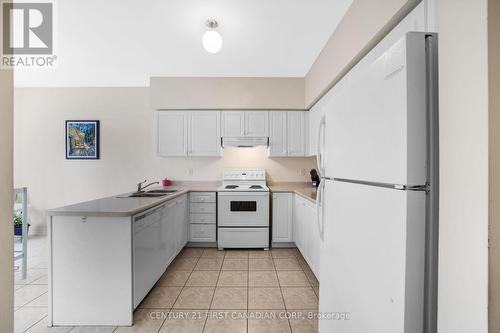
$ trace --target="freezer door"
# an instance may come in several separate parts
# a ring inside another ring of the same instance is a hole
[[[326,137],[326,175],[330,177],[388,183],[411,184],[424,184],[426,177],[426,142],[427,138],[426,117],[425,35],[406,35],[402,34],[398,40],[384,40],[378,45],[350,71],[342,81],[343,87],[328,105]]]
[[[326,181],[324,189],[325,202],[324,207],[324,238],[321,244],[320,263],[320,281],[329,281],[320,285],[319,308],[321,316],[319,322],[319,332],[366,333],[422,333],[423,317],[425,230],[425,194],[421,192],[412,192],[348,183]]]

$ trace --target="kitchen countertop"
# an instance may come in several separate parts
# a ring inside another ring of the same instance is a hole
[[[133,192],[88,201],[62,207],[51,209],[47,211],[47,216],[84,216],[107,217],[130,217],[190,192],[215,192],[221,184],[220,182],[191,182],[175,182],[167,189],[178,189],[179,191],[173,194],[160,197],[125,197]],[[316,199],[316,190],[311,187],[310,183],[306,182],[285,182],[281,183],[272,183],[268,185],[271,192],[286,192],[295,193],[315,203]],[[162,187],[156,187],[157,190]]]
[[[316,198],[317,190],[313,188],[309,182],[283,182],[281,183],[274,183],[268,184],[268,186],[272,192],[278,193],[280,192],[285,193],[289,193],[289,192],[297,194],[304,198],[309,200],[314,203],[316,202]]]
[[[175,182],[167,189],[178,189],[179,191],[173,194],[160,197],[125,197],[133,192],[103,198],[52,209],[47,211],[47,216],[83,216],[106,217],[128,217],[133,216],[151,208],[178,197],[189,192],[203,192],[216,191],[221,182]],[[149,189],[161,189],[161,187],[157,187]]]

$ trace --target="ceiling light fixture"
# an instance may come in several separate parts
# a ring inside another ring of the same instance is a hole
[[[218,28],[218,23],[215,19],[207,20],[206,25],[210,30],[206,31],[203,36],[202,41],[203,46],[207,52],[214,54],[219,52],[222,47],[222,36],[216,31],[212,29]]]

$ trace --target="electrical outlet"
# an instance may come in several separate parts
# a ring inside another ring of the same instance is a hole
[[[194,172],[193,168],[188,168],[188,174],[189,176],[193,176]]]
[[[300,171],[300,176],[305,176],[305,169],[301,168]]]

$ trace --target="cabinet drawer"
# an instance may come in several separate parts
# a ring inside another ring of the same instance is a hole
[[[191,193],[190,196],[190,202],[195,203],[215,203],[216,201],[216,196],[215,192],[199,192],[197,193]]]
[[[190,223],[196,223],[215,224],[216,222],[216,215],[213,213],[191,213],[190,216]]]
[[[190,212],[193,213],[215,213],[216,211],[216,207],[215,203],[191,203],[190,206]]]
[[[190,241],[193,242],[215,242],[216,240],[216,225],[214,224],[191,224],[190,227]]]
[[[219,237],[218,242],[218,247],[221,248],[269,248],[269,228],[218,228],[218,234]]]

